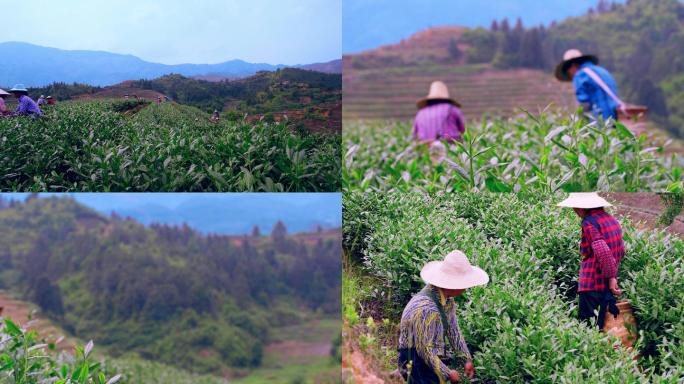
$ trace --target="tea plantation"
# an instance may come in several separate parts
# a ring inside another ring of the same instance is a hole
[[[576,115],[567,116],[548,113],[533,115],[528,113],[525,117],[484,119],[467,125],[466,135],[462,144],[449,145],[444,159],[431,159],[429,149],[424,145],[417,144],[411,139],[412,126],[408,123],[346,123],[343,132],[346,153],[344,158],[343,183],[345,190],[379,191],[484,191],[505,192],[534,191],[538,192],[603,190],[608,191],[659,191],[684,189],[682,178],[684,167],[684,158],[681,153],[668,153],[666,143],[655,143],[643,135],[637,137],[620,123],[615,128],[595,122],[589,122]]]
[[[343,205],[344,247],[347,258],[344,275],[343,311],[346,324],[362,324],[367,317],[372,317],[359,344],[385,359],[387,371],[394,370],[397,325],[404,305],[423,286],[418,273],[426,261],[442,259],[452,249],[464,250],[472,263],[483,268],[491,277],[488,285],[471,289],[457,299],[459,324],[474,357],[478,383],[570,383],[591,382],[614,383],[675,383],[684,381],[684,278],[684,241],[663,232],[637,230],[628,222],[622,221],[627,251],[620,267],[619,281],[624,297],[631,301],[638,325],[639,335],[634,352],[613,345],[620,342],[577,321],[576,286],[580,257],[579,253],[580,221],[572,211],[558,209],[554,205],[564,197],[560,194],[489,194],[359,193],[345,193]]]
[[[0,118],[0,190],[9,191],[309,191],[335,191],[340,189],[340,136],[295,131],[285,124],[259,122],[252,124],[242,121],[222,121],[218,124],[210,123],[208,115],[195,108],[169,103],[158,105],[137,105],[132,101],[86,101],[82,102],[65,102],[47,109],[44,117],[37,120],[25,118]]]

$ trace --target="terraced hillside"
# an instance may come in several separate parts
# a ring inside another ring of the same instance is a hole
[[[467,119],[474,119],[486,114],[509,116],[519,112],[520,108],[536,111],[550,105],[554,108],[574,108],[573,90],[571,85],[557,82],[551,75],[542,71],[529,69],[497,70],[488,65],[425,64],[402,67],[355,69],[352,60],[346,60],[343,78],[343,112],[345,120],[371,119],[388,120],[407,120],[413,118],[416,112],[415,102],[427,93],[430,83],[435,80],[442,80],[449,86],[452,96],[462,104],[462,109]]]

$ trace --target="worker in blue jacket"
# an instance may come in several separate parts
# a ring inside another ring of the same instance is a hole
[[[624,103],[619,99],[616,82],[608,70],[597,65],[599,60],[595,55],[585,55],[577,49],[571,49],[566,51],[561,62],[556,66],[555,73],[556,78],[561,81],[572,81],[575,89],[576,98],[579,104],[583,106],[584,110],[593,114],[597,118],[618,120],[617,110],[624,107]]]

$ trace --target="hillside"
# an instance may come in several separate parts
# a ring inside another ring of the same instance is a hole
[[[250,123],[262,120],[280,122],[286,119],[293,127],[305,131],[338,134],[341,130],[342,100],[342,75],[301,69],[287,68],[273,72],[262,71],[255,75],[240,79],[214,81],[186,77],[176,74],[149,80],[129,80],[106,87],[94,87],[82,84],[53,83],[49,86],[29,89],[31,95],[36,99],[41,95],[51,95],[59,101],[122,98],[127,97],[155,100],[159,97],[199,108],[208,113],[218,110],[224,112],[223,116],[234,121],[247,117]]]
[[[192,107],[166,102],[159,105],[139,100],[65,101],[45,109],[45,116],[39,120],[19,119],[0,119],[0,131],[6,139],[6,156],[0,159],[0,190],[21,191],[156,191],[318,191],[334,191],[339,189],[341,161],[340,156],[341,139],[339,135],[319,134],[297,129],[290,124],[262,121],[250,124],[239,118],[233,120],[225,118],[217,123],[209,122],[210,115]]]
[[[0,84],[9,85],[20,83],[34,87],[44,86],[53,82],[82,83],[98,86],[112,85],[130,79],[151,79],[174,73],[190,76],[221,76],[231,78],[251,76],[260,71],[274,71],[287,66],[281,64],[275,65],[263,63],[250,63],[240,60],[232,60],[217,64],[190,64],[170,65],[148,62],[132,55],[125,55],[99,51],[70,51],[38,46],[19,42],[1,42],[0,47],[0,57],[7,58],[0,61]],[[335,72],[335,61],[328,63],[318,63],[293,66]]]
[[[297,326],[324,315],[338,314],[340,306],[340,235],[321,234],[316,241],[304,241],[288,236],[285,226],[277,225],[270,236],[246,238],[237,246],[231,238],[222,236],[203,236],[186,226],[174,227],[163,225],[142,226],[133,220],[102,216],[68,198],[32,198],[23,203],[0,200],[0,287],[34,301],[49,318],[70,334],[84,340],[92,339],[114,356],[133,352],[147,359],[159,361],[192,371],[233,376],[260,367],[268,353],[271,343],[285,340],[276,332],[278,328]]]
[[[467,119],[478,119],[484,114],[508,116],[518,114],[522,108],[535,112],[549,105],[553,108],[566,110],[574,108],[573,92],[571,86],[558,83],[542,71],[528,69],[498,70],[486,65],[424,64],[398,68],[368,69],[359,70],[353,69],[344,72],[344,98],[343,111],[345,120],[361,119],[398,120],[412,119],[416,112],[415,102],[427,94],[430,83],[438,79],[443,81],[449,86],[452,96],[462,104],[462,111]]]

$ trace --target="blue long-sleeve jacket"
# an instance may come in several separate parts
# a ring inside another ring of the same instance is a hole
[[[588,104],[591,108],[590,112],[597,118],[601,116],[605,119],[612,118],[617,120],[617,113],[618,103],[609,96],[583,69],[588,68],[592,70],[605,82],[615,95],[619,95],[616,83],[611,74],[604,68],[596,65],[590,62],[585,62],[580,66],[580,70],[574,75],[573,82],[577,101],[582,104]]]

